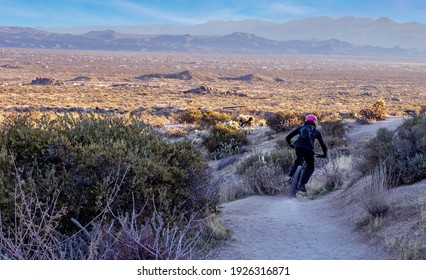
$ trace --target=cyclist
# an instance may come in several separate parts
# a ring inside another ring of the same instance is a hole
[[[306,192],[306,184],[309,180],[314,171],[314,143],[316,138],[321,146],[323,153],[320,157],[327,158],[327,148],[323,140],[321,133],[316,129],[317,118],[314,114],[310,114],[306,116],[304,124],[300,126],[287,135],[286,140],[289,145],[293,148],[295,148],[296,155],[296,159],[289,174],[290,179],[296,171],[297,167],[301,164],[303,158],[305,158],[307,165],[303,176],[301,179],[301,183],[298,189],[303,192]],[[294,146],[291,142],[291,140],[295,135],[299,135],[298,139],[294,142]]]

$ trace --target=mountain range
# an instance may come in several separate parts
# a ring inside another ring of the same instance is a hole
[[[204,24],[189,26],[154,25],[145,26],[107,27],[90,28],[88,32],[80,34],[76,32],[67,32],[63,29],[54,29],[44,30],[25,27],[16,27],[0,26],[0,47],[36,48],[59,49],[149,51],[203,52],[208,53],[232,52],[255,53],[313,54],[411,57],[415,58],[426,57],[426,25],[414,22],[402,24],[396,23],[386,18],[374,19],[349,17],[338,19],[333,19],[325,17],[293,21],[281,24],[257,20],[231,21],[211,21]]]
[[[410,49],[426,50],[426,25],[418,22],[397,23],[388,18],[384,17],[374,20],[370,18],[358,17],[344,17],[335,19],[328,17],[314,17],[289,21],[280,23],[261,20],[219,21],[211,21],[201,24],[187,26],[177,25],[150,25],[128,26],[92,26],[68,28],[37,28],[50,32],[76,34],[81,34],[93,31],[111,30],[119,33],[153,35],[181,35],[186,34],[208,36],[223,36],[237,32],[253,34],[257,36],[272,40],[280,41],[297,40],[325,40],[336,39],[358,45],[367,45],[391,48],[397,46]]]

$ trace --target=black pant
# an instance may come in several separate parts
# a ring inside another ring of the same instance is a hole
[[[305,170],[304,175],[301,180],[301,184],[306,184],[309,180],[314,171],[315,167],[314,166],[314,152],[311,150],[303,148],[296,147],[295,149],[296,153],[296,159],[289,174],[290,178],[295,173],[297,168],[301,163],[303,158],[306,160],[307,166]]]

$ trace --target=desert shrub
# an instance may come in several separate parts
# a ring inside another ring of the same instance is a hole
[[[25,184],[18,176],[15,189],[14,216],[14,223],[4,231],[2,220],[0,220],[0,260],[57,260],[64,259],[71,260],[140,259],[145,260],[168,259],[186,259],[203,258],[206,252],[206,248],[201,241],[204,236],[214,236],[217,240],[217,231],[213,228],[208,232],[206,231],[213,226],[211,217],[208,218],[209,222],[202,225],[199,220],[195,220],[196,214],[192,215],[188,218],[180,217],[173,226],[167,228],[163,213],[155,211],[150,218],[139,219],[141,215],[145,215],[145,211],[127,213],[111,212],[108,206],[88,224],[83,226],[76,219],[71,220],[80,230],[70,235],[62,234],[59,228],[61,219],[66,213],[66,209],[58,206],[59,192],[54,192],[49,200],[43,202],[39,200],[39,196],[33,184]],[[114,194],[120,187],[116,185],[107,199],[109,203],[114,200]],[[193,228],[199,228],[195,233]],[[106,218],[108,214],[111,218]]]
[[[265,160],[270,163],[274,165],[278,166],[287,174],[288,174],[292,166],[295,159],[295,155],[293,150],[291,149],[281,149],[279,150],[275,150],[270,152],[265,155]]]
[[[289,145],[285,139],[277,139],[276,142],[276,148],[279,149],[288,149],[289,147]]]
[[[346,146],[347,143],[346,138],[346,130],[345,125],[341,116],[337,114],[330,114],[324,115],[320,122],[319,130],[321,131],[323,138],[325,143],[330,149],[339,147]],[[317,141],[316,144],[316,150],[321,149]]]
[[[392,180],[398,184],[409,184],[426,178],[426,168],[425,164],[426,156],[426,116],[417,115],[405,121],[398,127],[395,133],[387,129],[383,128],[378,130],[376,136],[368,141],[363,150],[362,155],[363,158],[357,166],[360,171],[365,172],[373,169],[380,164],[384,164],[391,174]]]
[[[396,143],[395,145],[399,155],[403,158],[412,157],[416,154],[426,154],[426,116],[422,115],[417,115],[405,121],[400,125],[396,131]]]
[[[360,119],[360,121],[369,123],[368,122],[380,120],[384,120],[386,117],[387,110],[385,101],[383,100],[378,100],[370,107],[364,108],[359,111]]]
[[[405,121],[397,128],[394,144],[394,150],[398,157],[398,168],[399,170],[401,183],[409,184],[426,178],[426,169],[425,165],[426,153],[426,116],[422,115],[417,115]]]
[[[320,129],[324,137],[325,136],[330,136],[344,140],[346,136],[346,132],[345,125],[343,121],[343,120],[339,114],[331,114],[323,117],[320,122]]]
[[[426,105],[422,105],[420,109],[419,110],[419,114],[421,115],[425,115],[426,113]]]
[[[344,155],[340,153],[337,150],[333,149],[330,150],[328,158],[323,160],[318,161],[318,175],[323,183],[322,188],[324,192],[329,192],[338,189],[344,185],[349,179],[352,173],[353,167],[353,161],[351,156]]]
[[[253,125],[255,120],[253,116],[240,114],[241,115],[236,116],[233,120],[238,123],[241,127],[246,126],[251,126]]]
[[[289,172],[292,165],[295,159],[295,154],[293,150],[289,148],[285,148],[283,149],[275,150],[265,154],[256,153],[247,157],[238,165],[237,170],[237,174],[241,175],[245,173],[250,167],[258,165],[259,162],[267,162],[273,165],[277,165],[285,171],[283,172]]]
[[[203,144],[211,154],[212,158],[218,159],[222,158],[239,153],[242,146],[248,144],[246,132],[239,127],[238,123],[232,121],[225,123],[219,123],[213,126],[210,130],[209,134],[203,138]]]
[[[334,136],[324,135],[323,134],[323,138],[324,142],[329,149],[345,147],[347,143],[346,139]],[[321,149],[320,145],[318,141],[315,141],[315,150],[317,151],[321,151]]]
[[[200,214],[215,211],[217,201],[215,190],[209,187],[211,171],[203,160],[201,152],[195,149],[191,142],[185,140],[172,143],[166,142],[149,126],[142,122],[136,120],[127,125],[122,119],[112,117],[96,118],[84,115],[77,118],[66,115],[51,121],[44,118],[34,121],[25,116],[7,119],[4,123],[0,137],[1,152],[0,161],[0,205],[4,227],[13,222],[13,207],[15,183],[19,175],[24,183],[34,185],[41,203],[48,200],[52,193],[59,190],[60,194],[57,200],[57,206],[66,208],[66,213],[59,221],[60,228],[63,233],[69,233],[77,230],[71,219],[75,219],[84,225],[89,223],[105,208],[107,199],[116,185],[120,186],[109,205],[111,211],[124,214],[133,211],[143,211],[141,218],[151,217],[154,211],[163,212],[165,227],[173,225],[178,217],[196,212]]]
[[[179,118],[180,121],[184,123],[195,124],[201,124],[203,115],[201,111],[199,109],[191,108],[192,109],[188,109],[182,112]]]
[[[413,236],[399,236],[389,241],[388,242],[387,246],[396,251],[398,255],[397,259],[404,260],[424,260],[426,256],[426,246],[422,240],[422,236],[417,235]]]
[[[189,130],[188,128],[180,127],[173,127],[175,128],[170,128],[166,130],[164,134],[166,137],[173,138],[179,138],[184,137],[188,135]]]
[[[303,122],[303,116],[294,112],[288,111],[280,111],[275,113],[269,114],[266,118],[266,124],[274,131],[278,133],[283,132],[298,126],[299,125]]]
[[[252,188],[254,194],[263,194],[272,195],[282,190],[284,186],[285,176],[282,169],[277,166],[269,164],[263,164],[259,162],[259,164],[248,168],[246,173],[244,173],[243,179],[246,184]]]
[[[202,114],[201,122],[205,125],[210,126],[216,125],[216,124],[224,122],[229,121],[231,120],[231,116],[228,114],[215,111],[203,111]]]
[[[388,197],[391,180],[388,172],[384,166],[379,166],[373,170],[366,185],[362,187],[358,194],[361,203],[363,207],[368,213],[372,218],[376,218],[381,217],[388,211],[390,204]]]
[[[315,110],[310,113],[313,114],[319,119],[317,120],[320,120],[321,121],[328,116],[332,115],[336,115],[333,113],[332,113],[322,110]],[[305,115],[307,115],[306,113]]]
[[[416,154],[415,156],[399,163],[400,173],[399,172],[401,183],[408,184],[409,184],[422,180],[426,178],[426,155],[422,154]]]
[[[364,173],[368,172],[372,170],[381,164],[385,165],[388,170],[394,170],[397,164],[397,160],[394,148],[394,141],[393,143],[394,136],[393,132],[386,128],[380,128],[377,132],[375,137],[369,140],[364,147],[363,152],[362,150],[363,159],[359,162],[358,169]]]
[[[293,163],[295,157],[293,151],[288,149],[273,151],[264,155],[260,154],[254,154],[248,157],[242,162],[240,164],[237,169],[237,173],[242,177],[246,185],[256,194],[266,194],[271,195],[281,191],[284,187],[285,177],[288,173]]]

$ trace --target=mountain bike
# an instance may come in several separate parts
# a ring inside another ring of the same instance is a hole
[[[300,184],[307,166],[307,164],[305,158],[304,159],[303,157],[301,162],[298,166],[295,172],[289,181],[290,187],[289,195],[288,193],[289,198],[296,198],[296,195],[299,189]],[[316,157],[324,158],[324,156],[319,154],[315,154],[315,158]]]

